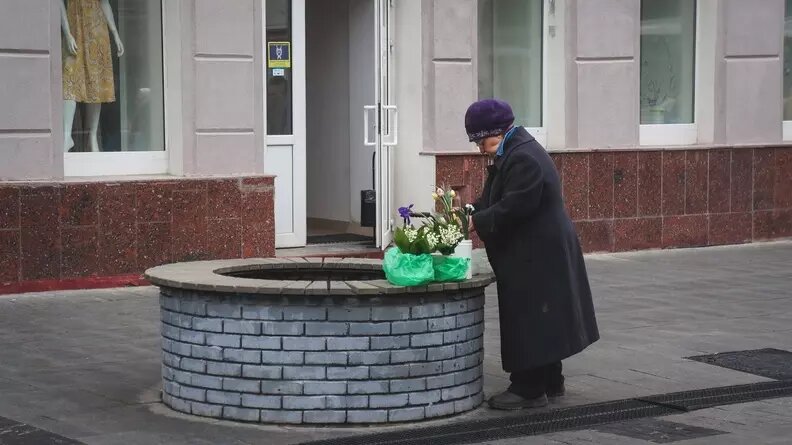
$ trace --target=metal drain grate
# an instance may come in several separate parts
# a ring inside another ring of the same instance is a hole
[[[792,380],[788,381],[766,382],[733,386],[680,392],[654,396],[638,398],[638,400],[661,405],[681,411],[692,411],[725,405],[742,403],[773,398],[792,396]]]
[[[792,352],[776,349],[766,349],[739,351],[689,357],[687,359],[735,370],[761,376],[778,380],[792,380]]]
[[[0,416],[0,444],[7,445],[40,445],[44,444],[51,445],[80,445],[82,443],[36,427],[6,418]]]
[[[596,431],[642,440],[653,443],[662,444],[694,439],[698,438],[709,437],[728,433],[724,431],[717,430],[651,418],[633,420],[621,423],[616,423],[605,425],[595,428]]]
[[[647,397],[564,408],[510,417],[475,421],[459,422],[441,426],[411,429],[402,431],[346,437],[310,442],[305,444],[319,445],[443,445],[476,443],[578,429],[584,429],[599,425],[611,424],[646,418],[655,417],[728,404],[741,403],[779,397],[792,396],[792,381],[778,382],[765,382],[747,385],[731,386],[659,395]]]

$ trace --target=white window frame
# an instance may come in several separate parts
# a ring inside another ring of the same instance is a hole
[[[549,109],[548,108],[548,102],[549,98],[548,89],[548,63],[549,65],[548,54],[549,50],[548,45],[550,37],[549,33],[551,17],[550,15],[551,9],[558,7],[550,4],[556,0],[543,0],[542,5],[542,13],[543,17],[542,22],[542,91],[541,95],[542,99],[542,104],[541,106],[542,114],[541,118],[542,122],[542,127],[524,127],[542,146],[546,147],[548,138],[547,127]]]
[[[181,38],[181,21],[178,12],[178,2],[171,0],[162,0],[161,7],[162,22],[163,68],[164,133],[165,150],[159,151],[80,152],[76,153],[64,152],[64,177],[118,176],[129,175],[161,175],[168,174],[170,170],[170,147],[181,145],[179,131],[171,132],[171,125],[175,122],[174,117],[181,117],[180,106],[172,107],[168,105],[179,104],[180,93],[175,101],[169,94],[171,89],[181,89],[181,54],[177,51],[169,52],[168,47]],[[175,50],[181,50],[180,43],[173,45]],[[172,136],[176,136],[179,140],[173,140]],[[62,152],[63,147],[59,144]]]
[[[695,145],[699,139],[698,119],[702,104],[699,95],[701,88],[701,79],[700,72],[701,68],[700,51],[702,43],[701,39],[702,35],[701,30],[702,25],[701,14],[701,6],[699,0],[694,0],[696,9],[695,16],[694,61],[694,85],[693,92],[694,98],[693,123],[683,124],[640,124],[639,116],[639,146],[655,146],[662,145],[666,146],[687,145]],[[640,75],[640,43],[638,61]]]
[[[786,120],[782,122],[783,129],[783,133],[782,137],[783,141],[792,141],[792,120]]]

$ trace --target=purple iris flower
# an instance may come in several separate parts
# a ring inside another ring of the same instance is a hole
[[[404,221],[405,226],[411,224],[411,210],[415,204],[411,204],[407,207],[399,207],[398,211],[401,217]]]

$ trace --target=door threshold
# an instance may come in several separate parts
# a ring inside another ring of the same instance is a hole
[[[384,254],[381,249],[374,247],[361,246],[360,244],[350,243],[338,243],[336,244],[310,245],[305,247],[276,249],[276,257],[284,258],[295,257],[317,257],[321,258],[332,257],[357,258],[367,258],[382,259]]]

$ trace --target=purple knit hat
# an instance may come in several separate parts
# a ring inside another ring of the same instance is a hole
[[[515,119],[512,109],[508,103],[504,101],[496,99],[485,99],[473,103],[468,109],[465,116],[465,125],[467,133],[471,142],[478,141],[488,137],[495,136],[505,133],[513,124]]]

